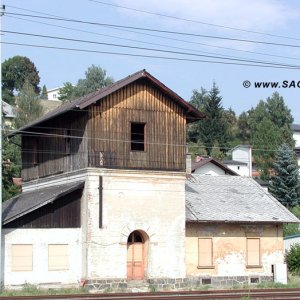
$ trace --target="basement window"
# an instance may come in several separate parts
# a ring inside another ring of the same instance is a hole
[[[131,123],[131,151],[145,151],[145,123]]]

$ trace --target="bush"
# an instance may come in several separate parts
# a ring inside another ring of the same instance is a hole
[[[288,270],[292,273],[296,275],[300,275],[300,244],[297,243],[297,244],[292,245],[290,249],[286,254],[286,257],[285,257],[288,268]]]

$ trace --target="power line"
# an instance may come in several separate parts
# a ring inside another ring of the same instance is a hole
[[[300,45],[291,44],[277,43],[264,41],[244,39],[233,38],[221,36],[208,35],[193,33],[174,31],[163,30],[151,28],[138,27],[113,24],[105,23],[93,22],[76,19],[63,18],[53,17],[47,17],[35,15],[22,14],[16,13],[12,13],[6,12],[5,14],[9,15],[26,16],[24,17],[39,18],[44,19],[55,20],[67,22],[73,22],[77,23],[93,25],[110,27],[131,29],[143,31],[157,32],[170,34],[181,35],[196,37],[204,37],[206,38],[217,39],[235,41],[247,43],[254,43],[267,45],[274,46],[280,46],[285,47],[300,48]]]
[[[68,41],[76,42],[93,44],[100,45],[115,47],[134,49],[138,50],[142,50],[158,52],[175,54],[191,56],[210,58],[234,61],[256,63],[267,65],[284,66],[296,68],[300,68],[300,66],[281,63],[277,63],[268,61],[253,60],[249,59],[229,58],[221,56],[206,55],[202,54],[198,54],[187,52],[174,51],[143,47],[125,45],[119,44],[100,42],[89,40],[76,39],[64,37],[44,35],[38,34],[29,33],[3,30],[1,32],[13,34],[22,35],[52,39]]]
[[[118,28],[110,28],[115,30],[129,32],[145,36],[149,36],[156,37],[163,39],[171,40],[176,41],[192,44],[200,45],[219,49],[223,49],[233,51],[255,54],[267,56],[297,60],[300,60],[300,59],[292,57],[272,54],[254,51],[238,49],[227,47],[198,42],[185,40],[163,36],[152,34],[147,33],[143,32],[139,32],[131,30]],[[74,30],[81,32],[111,37],[115,37],[121,39],[126,39],[120,37],[112,36],[84,30],[57,25],[47,23],[20,18],[6,15],[6,17],[7,17],[24,20],[30,22],[34,22],[51,26]],[[48,14],[43,12],[35,11],[21,8],[17,8],[17,9],[27,11],[35,12],[41,14],[52,16],[61,18],[60,17],[60,16]],[[130,40],[142,43],[150,43],[131,39],[127,39],[125,40]],[[200,52],[201,51],[193,50],[194,51]],[[17,7],[11,6],[9,6],[15,8]],[[204,53],[208,53],[203,51],[202,51]]]
[[[128,38],[126,38],[114,35],[110,35],[96,32],[79,29],[73,27],[69,27],[58,25],[42,22],[38,21],[30,20],[23,18],[16,17],[10,16],[6,16],[6,17],[25,21],[35,23],[41,24],[54,27],[66,29],[71,30],[78,32],[82,32],[112,38],[134,42],[150,45],[160,46],[169,48],[173,49],[177,49],[190,51],[198,53],[213,54],[217,54],[214,52],[203,51],[199,50],[186,48],[173,46],[165,44],[149,42]],[[300,60],[300,59],[292,57],[282,56],[263,53],[257,52],[240,50],[243,52],[263,55],[289,59],[296,60]],[[228,58],[240,58],[242,57],[231,56],[233,55],[221,55],[221,57]],[[199,44],[207,46],[214,47],[206,44],[199,43],[195,43],[195,44]],[[174,39],[170,39],[173,40],[185,42],[189,41]],[[151,36],[163,38],[163,37],[156,35],[149,35]],[[142,33],[142,35],[148,35],[143,33]],[[129,32],[134,32],[135,34],[134,30]],[[231,49],[231,48],[228,48],[224,47],[227,49]],[[237,50],[235,49],[232,48],[232,50]]]
[[[240,28],[227,26],[223,25],[210,23],[197,20],[190,19],[178,17],[170,15],[160,13],[156,13],[152,11],[149,11],[138,9],[131,7],[123,6],[111,3],[104,2],[102,1],[92,0],[88,0],[88,1],[105,5],[109,6],[116,7],[128,10],[130,10],[143,13],[162,17],[169,18],[182,21],[195,23],[221,28],[227,29],[244,32],[257,34],[267,36],[273,37],[280,38],[295,40],[300,40],[300,38],[290,37],[286,36],[278,35],[262,32],[249,30]]]
[[[206,60],[192,59],[176,57],[157,56],[153,55],[149,55],[129,53],[116,52],[85,49],[72,48],[64,47],[49,46],[45,45],[29,44],[22,43],[6,42],[1,42],[2,44],[11,45],[30,47],[39,48],[49,49],[62,50],[79,52],[92,53],[104,54],[113,55],[123,56],[136,57],[150,58],[155,59],[160,59],[178,61],[196,62],[201,63],[206,63],[226,65],[246,66],[251,67],[255,67],[270,68],[298,70],[299,69],[298,65],[297,67],[280,66],[264,64],[239,63],[231,62],[218,61]]]

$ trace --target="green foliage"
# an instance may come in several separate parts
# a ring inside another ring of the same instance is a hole
[[[64,102],[73,100],[75,96],[74,95],[74,91],[75,87],[69,82],[65,82],[62,88],[59,89],[59,95],[58,99]]]
[[[288,223],[283,225],[283,234],[284,236],[288,236],[300,233],[299,224],[292,223]],[[298,205],[291,208],[290,209],[291,212],[299,219],[300,219],[300,206]]]
[[[17,116],[15,121],[16,125],[17,128],[23,126],[28,123],[36,119],[42,115],[43,109],[39,101],[39,97],[35,92],[33,87],[30,83],[30,82],[26,80],[23,87],[20,92],[17,98],[17,105],[18,107],[17,112]]]
[[[92,65],[85,73],[85,79],[79,79],[77,83],[76,87],[74,91],[74,95],[77,97],[80,97],[92,92],[96,91],[97,89],[101,89],[112,84],[113,82],[113,78],[111,77],[107,77],[106,74],[106,70],[103,69],[99,66]]]
[[[215,159],[221,161],[223,161],[224,160],[226,155],[221,151],[218,143],[216,141],[215,144],[213,146],[210,156]]]
[[[288,269],[292,274],[296,275],[300,275],[300,244],[293,244],[290,249],[286,254],[285,258],[288,268]]]
[[[249,118],[247,113],[246,112],[242,112],[238,118],[237,123],[238,130],[237,134],[237,138],[244,144],[245,144],[249,143],[250,139],[250,131]]]
[[[20,147],[12,143],[7,140],[4,136],[2,143],[3,148],[2,157],[3,163],[2,168],[2,201],[5,201],[10,198],[18,194],[20,191],[19,187],[13,184],[12,177],[20,177],[21,167],[21,156]]]
[[[9,297],[18,296],[28,296],[47,295],[68,295],[83,294],[88,293],[88,289],[86,288],[65,288],[57,289],[51,288],[43,289],[36,285],[28,283],[25,283],[22,287],[22,289],[16,290],[9,289],[7,290],[1,290],[0,292],[0,296],[11,296]]]
[[[24,85],[26,80],[31,84],[35,92],[35,93],[39,94],[40,90],[39,85],[40,80],[39,73],[36,68],[33,62],[29,58],[22,56],[15,56],[3,62],[2,67],[2,82],[3,100],[10,104],[14,104],[14,92],[19,92]]]
[[[212,149],[213,145],[217,142],[219,143],[221,151],[225,151],[229,138],[229,134],[228,130],[229,126],[228,120],[232,120],[232,111],[227,114],[225,119],[224,110],[222,106],[220,92],[218,88],[214,82],[212,89],[208,93],[203,89],[201,89],[201,92],[193,91],[193,95],[190,103],[195,105],[203,111],[206,116],[206,118],[194,124],[189,128],[188,132],[188,136],[190,141],[196,143],[200,140],[205,146],[207,152],[210,156]]]
[[[300,198],[298,192],[299,182],[299,178],[298,165],[295,159],[293,150],[286,144],[284,144],[279,147],[277,154],[276,160],[274,163],[273,167],[275,174],[270,181],[269,190],[272,195],[286,207],[294,207],[300,203]]]
[[[294,144],[292,136],[292,131],[290,127],[293,121],[290,109],[285,105],[283,97],[282,97],[276,92],[270,97],[268,97],[266,101],[260,101],[256,107],[248,111],[248,116],[243,115],[243,129],[247,132],[249,123],[250,135],[250,142],[254,149],[264,149],[257,151],[253,151],[253,155],[256,161],[257,169],[262,172],[262,179],[266,180],[269,179],[269,171],[271,168],[275,158],[276,153],[274,152],[281,144],[286,143],[292,147]]]
[[[85,79],[79,79],[76,86],[74,86],[69,82],[64,83],[64,85],[59,91],[59,95],[58,99],[64,102],[67,101],[71,101],[75,99],[83,96],[87,94],[103,88],[110,85],[114,82],[113,78],[106,75],[106,71],[99,66],[91,65],[85,73]]]
[[[48,97],[46,85],[43,85],[41,94],[40,98],[46,100],[48,100]]]

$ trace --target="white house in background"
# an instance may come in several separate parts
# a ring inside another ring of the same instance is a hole
[[[58,99],[59,95],[59,89],[62,87],[58,87],[51,89],[47,90],[48,100],[61,101]]]
[[[297,155],[298,162],[298,166],[300,166],[300,125],[298,124],[292,124],[291,127],[293,131],[293,138],[295,141],[295,149],[294,149]]]
[[[14,119],[16,116],[16,108],[13,106],[2,100],[2,109],[3,121],[6,128],[12,127],[12,123]]]
[[[210,157],[211,158],[200,157],[202,156],[196,156],[195,160],[192,164],[191,171],[193,174],[202,175],[210,175],[214,176],[225,175],[240,175],[235,172],[223,164],[216,160]]]
[[[229,168],[238,174],[242,176],[252,176],[252,149],[250,145],[239,145],[232,149],[232,160],[228,160],[224,161],[224,164]]]
[[[300,234],[294,234],[296,235],[292,235],[284,237],[284,244],[285,252],[289,251],[292,246],[296,244],[300,244]]]

